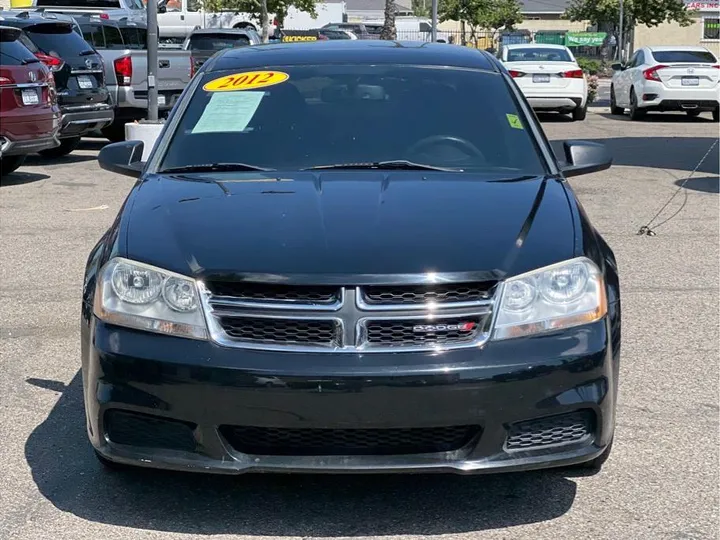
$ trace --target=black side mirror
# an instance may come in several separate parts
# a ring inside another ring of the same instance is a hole
[[[157,12],[160,13],[166,13],[167,11],[167,0],[159,0],[157,6]]]
[[[612,64],[611,65],[611,69],[614,71],[623,71],[625,68],[622,63],[617,62]]]
[[[587,141],[571,140],[563,142],[563,147],[565,155],[565,163],[561,165],[561,169],[565,177],[569,177],[592,173],[608,169],[612,163],[612,158],[606,148],[603,144]]]
[[[144,145],[143,141],[125,141],[111,144],[102,148],[98,156],[99,165],[102,169],[122,175],[138,178],[141,174],[145,164],[142,160]]]

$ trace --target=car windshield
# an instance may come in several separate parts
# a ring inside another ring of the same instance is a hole
[[[161,163],[160,170],[216,164],[241,163],[264,168],[294,170],[331,165],[344,166],[393,161],[392,168],[402,168],[396,162],[401,160],[425,166],[470,171],[500,172],[516,175],[545,174],[545,167],[524,117],[501,74],[475,70],[397,65],[309,65],[267,68],[273,71],[240,70],[205,73],[174,133]]]
[[[89,44],[79,35],[73,30],[72,26],[68,24],[52,23],[40,24],[27,27],[24,30],[36,46],[46,54],[56,53],[60,58],[73,56],[77,56],[92,50]]]
[[[667,50],[663,51],[652,51],[652,55],[658,63],[710,63],[715,64],[717,61],[715,57],[710,51],[694,50]]]
[[[572,62],[572,58],[566,50],[557,48],[549,48],[530,47],[526,48],[514,48],[508,50],[507,61],[512,62]]]
[[[190,37],[189,50],[198,50],[217,51],[229,48],[248,46],[250,45],[250,40],[247,35],[241,34],[222,33],[213,34],[201,33],[203,34],[195,34]]]

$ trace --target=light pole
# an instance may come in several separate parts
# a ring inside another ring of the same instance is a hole
[[[618,43],[618,60],[621,64],[623,61],[623,34],[624,12],[624,0],[619,0],[619,20]]]
[[[156,82],[156,78],[158,67],[158,44],[159,40],[157,16],[157,0],[147,0],[147,73],[148,95],[148,121],[158,121],[158,94]]]
[[[432,23],[431,30],[431,40],[433,43],[437,42],[437,34],[438,4],[438,0],[432,0],[432,16],[431,25]]]

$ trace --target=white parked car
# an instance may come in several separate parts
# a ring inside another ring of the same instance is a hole
[[[533,109],[541,111],[557,111],[563,113],[571,113],[573,120],[584,120],[587,112],[587,99],[588,93],[587,82],[583,72],[572,53],[567,47],[561,45],[539,44],[513,44],[502,47],[501,59]]]
[[[627,107],[630,111],[630,117],[634,120],[640,119],[649,111],[684,111],[690,116],[696,116],[703,112],[712,112],[713,120],[717,122],[719,118],[720,94],[720,66],[714,54],[706,48],[685,46],[664,46],[660,47],[645,47],[637,50],[626,65],[613,64],[614,72],[611,89],[611,114],[621,115]]]

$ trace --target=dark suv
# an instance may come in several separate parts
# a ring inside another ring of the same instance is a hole
[[[25,12],[4,16],[3,25],[16,27],[24,30],[20,40],[33,54],[53,71],[59,102],[62,114],[62,121],[60,135],[60,146],[39,152],[45,157],[60,157],[68,154],[76,148],[82,135],[108,125],[113,119],[113,112],[110,95],[105,85],[102,60],[100,56],[81,36],[75,29],[76,23],[71,19],[61,15]]]

